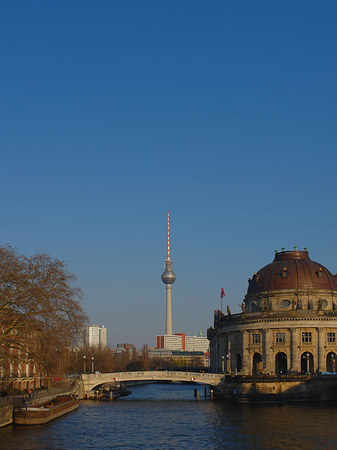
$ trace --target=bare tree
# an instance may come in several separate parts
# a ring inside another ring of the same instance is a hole
[[[44,254],[38,254],[31,257],[20,255],[10,247],[0,247],[0,324],[1,328],[0,337],[0,364],[4,360],[9,350],[11,358],[32,359],[37,362],[48,374],[56,370],[59,358],[61,358],[65,348],[73,344],[81,332],[87,319],[80,305],[81,293],[79,288],[73,287],[74,277],[63,262]]]

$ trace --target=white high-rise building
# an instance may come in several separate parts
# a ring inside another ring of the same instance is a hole
[[[170,350],[183,350],[184,348],[184,336],[181,334],[173,335],[169,335],[165,334],[167,335],[158,335],[157,338],[157,348],[160,348]]]
[[[100,344],[99,344],[101,348],[106,348],[107,346],[107,329],[106,327],[102,325],[100,328]]]
[[[209,341],[207,337],[199,336],[186,336],[186,351],[200,351],[206,354],[209,350]]]
[[[101,327],[97,325],[90,325],[84,329],[84,342],[85,346],[101,348],[106,348],[107,344],[107,331],[106,327],[102,325]]]
[[[173,350],[177,350],[191,352],[195,352],[200,351],[204,353],[209,353],[209,341],[207,337],[203,337],[201,331],[198,336],[186,336],[185,333],[177,333],[173,335],[157,335],[157,348]]]

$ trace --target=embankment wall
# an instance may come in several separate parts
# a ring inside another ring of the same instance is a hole
[[[252,377],[248,377],[244,379],[229,378],[225,377],[217,388],[218,392],[222,398],[236,400],[242,402],[276,402],[299,401],[314,401],[337,400],[337,379],[308,378],[288,379],[281,380],[275,377],[256,378]]]

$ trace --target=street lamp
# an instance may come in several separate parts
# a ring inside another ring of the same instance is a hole
[[[332,372],[335,372],[335,354],[333,353],[331,354],[332,368]]]
[[[222,358],[222,363],[221,370],[222,368],[222,373],[224,373],[224,361],[225,357],[223,355]]]
[[[309,367],[310,369],[309,363],[309,359],[310,355],[308,351],[306,354],[306,358],[307,362],[306,364],[307,368],[306,374],[310,374]]]
[[[229,352],[228,354],[227,352],[226,358],[227,362],[226,367],[228,373],[231,374],[230,356]]]
[[[92,358],[92,373],[94,373],[94,356],[92,356],[91,360]]]
[[[83,358],[83,372],[86,373],[86,355],[84,355]]]

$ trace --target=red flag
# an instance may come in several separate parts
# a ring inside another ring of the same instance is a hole
[[[221,288],[221,297],[222,299],[225,295],[225,293],[224,288]]]

